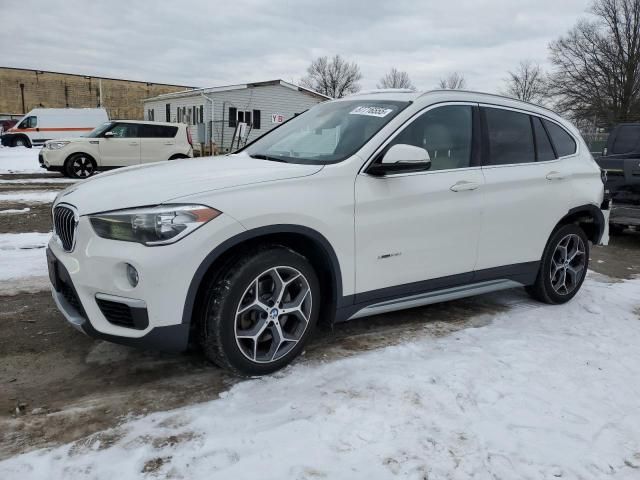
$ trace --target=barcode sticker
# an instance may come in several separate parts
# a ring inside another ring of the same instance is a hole
[[[379,117],[381,118],[384,117],[393,111],[392,109],[380,107],[372,106],[359,106],[350,112],[350,114],[355,115],[361,115]]]

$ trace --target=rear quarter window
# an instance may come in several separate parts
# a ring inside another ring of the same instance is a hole
[[[630,125],[623,125],[618,127],[614,133],[614,142],[612,146],[611,153],[616,154],[622,154],[634,151],[640,139],[640,126]]]
[[[576,143],[572,136],[561,127],[554,123],[547,120],[543,120],[546,128],[550,136],[556,151],[558,157],[568,156],[576,153],[577,149]]]

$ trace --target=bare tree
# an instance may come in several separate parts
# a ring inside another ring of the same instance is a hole
[[[377,88],[399,88],[406,89],[415,90],[415,87],[412,83],[407,72],[403,71],[399,71],[393,66],[390,71],[382,77],[379,83],[377,84]]]
[[[547,84],[545,75],[539,64],[534,63],[529,60],[521,61],[516,71],[509,71],[509,77],[506,81],[506,87],[504,93],[508,96],[529,102],[538,103],[542,103],[547,95]]]
[[[301,84],[306,87],[333,98],[340,98],[351,93],[355,93],[361,89],[358,83],[362,77],[359,67],[355,62],[348,62],[339,55],[336,55],[330,59],[326,56],[315,59],[307,69],[307,76],[301,80]]]
[[[599,18],[595,21],[581,21],[564,36],[550,44],[550,57],[555,69],[550,82],[551,91],[558,97],[557,105],[560,110],[570,114],[576,119],[598,119],[598,123],[607,124],[640,119],[640,0],[595,0],[590,11]]]
[[[458,72],[454,72],[449,74],[446,78],[441,79],[439,83],[439,88],[444,89],[462,89],[466,88],[466,81],[463,74]]]

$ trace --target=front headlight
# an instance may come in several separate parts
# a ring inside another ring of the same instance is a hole
[[[116,211],[88,216],[92,226],[98,236],[109,239],[141,243],[148,246],[164,245],[176,242],[206,223],[220,215],[221,211],[201,205],[163,205],[161,206]]]
[[[47,142],[46,147],[47,148],[51,150],[56,150],[60,149],[64,147],[70,143],[69,141],[49,141],[51,142]]]

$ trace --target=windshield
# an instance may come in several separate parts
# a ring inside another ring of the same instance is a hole
[[[96,138],[102,136],[113,124],[113,122],[107,122],[97,127],[86,135],[85,136],[85,137]]]
[[[377,100],[355,100],[323,103],[298,116],[252,143],[245,150],[251,157],[285,162],[318,164],[333,163],[346,159],[357,151],[385,125],[411,102]]]

